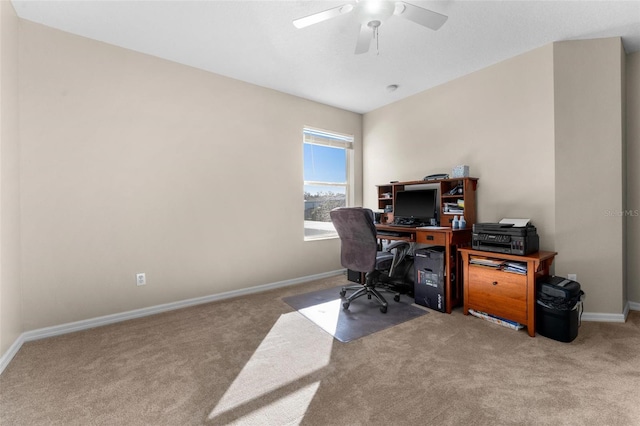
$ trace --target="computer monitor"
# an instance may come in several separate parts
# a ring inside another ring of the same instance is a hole
[[[423,189],[421,190],[398,191],[395,196],[394,205],[394,218],[399,219],[413,219],[418,222],[428,224],[432,218],[437,218],[438,192],[436,189]]]

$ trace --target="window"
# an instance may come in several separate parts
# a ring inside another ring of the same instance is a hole
[[[329,213],[332,208],[350,206],[350,183],[349,172],[352,167],[353,136],[340,134],[316,129],[304,128],[303,134],[304,156],[304,232],[305,240],[309,240],[338,237],[331,221]]]

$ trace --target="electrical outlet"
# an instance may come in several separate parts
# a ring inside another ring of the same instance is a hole
[[[577,281],[577,274],[568,274],[567,277],[568,279],[573,281]]]
[[[137,273],[136,276],[136,284],[139,286],[146,285],[146,274],[144,273]]]

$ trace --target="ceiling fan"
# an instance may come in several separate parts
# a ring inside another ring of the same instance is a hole
[[[293,20],[293,25],[298,29],[307,27],[353,11],[361,25],[355,51],[356,55],[368,52],[372,40],[378,40],[378,29],[383,21],[393,16],[399,16],[431,29],[438,30],[446,21],[448,17],[436,12],[401,1],[373,0],[356,0],[355,5],[349,3],[304,17]]]

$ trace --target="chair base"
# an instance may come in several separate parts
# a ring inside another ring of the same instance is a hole
[[[355,290],[355,292],[349,296],[343,304],[343,309],[348,309],[352,301],[366,294],[368,299],[371,299],[372,295],[381,305],[380,310],[383,314],[387,312],[388,304],[384,297],[375,287],[375,282],[378,274],[368,273],[366,276],[366,282],[364,285],[350,286],[346,286],[341,289],[340,296],[343,298],[348,290]],[[394,301],[399,302],[400,298],[400,293],[386,289],[380,289],[383,291],[394,293]]]

